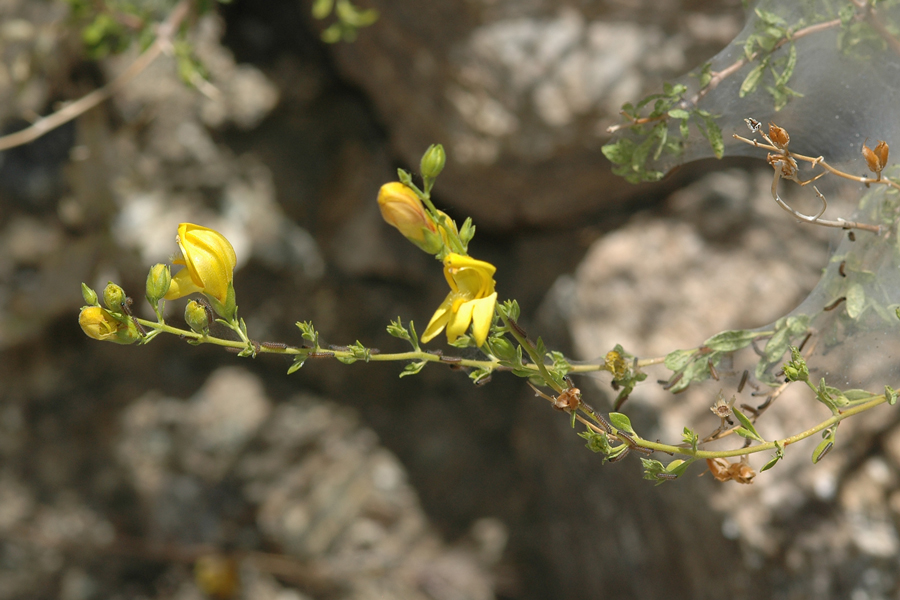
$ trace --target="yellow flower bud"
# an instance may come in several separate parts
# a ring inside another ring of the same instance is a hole
[[[79,324],[86,335],[91,338],[102,341],[109,341],[120,344],[131,344],[142,338],[130,318],[123,321],[116,319],[109,311],[98,306],[84,307],[79,315]]]
[[[119,286],[109,281],[103,292],[104,303],[109,310],[115,312],[121,312],[123,303],[125,302],[126,295],[123,289]]]
[[[188,223],[181,223],[178,228],[177,242],[182,254],[172,262],[186,266],[173,276],[168,291],[163,298],[170,300],[174,300],[195,292],[201,292],[223,304],[228,300],[229,292],[233,279],[233,271],[236,264],[236,257],[233,247],[223,235],[211,229]]]
[[[151,305],[156,306],[157,302],[166,295],[169,289],[171,282],[170,268],[164,264],[156,264],[149,270],[146,285],[146,298]]]
[[[446,160],[446,155],[443,146],[439,144],[432,144],[426,151],[423,156],[420,163],[420,170],[423,177],[432,178],[436,178],[444,168]]]
[[[392,182],[382,186],[377,199],[382,216],[387,223],[395,227],[409,240],[425,251],[431,254],[437,253],[441,247],[441,239],[432,235],[426,235],[426,231],[437,235],[437,228],[432,218],[426,211],[421,201],[412,189],[399,182]]]
[[[98,306],[98,296],[96,292],[91,288],[82,282],[82,292],[83,298],[86,304],[90,306]]]
[[[209,331],[209,323],[210,319],[206,307],[197,301],[191,300],[186,305],[184,318],[186,322],[194,332],[205,336]]]

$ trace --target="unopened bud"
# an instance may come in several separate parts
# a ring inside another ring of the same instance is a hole
[[[426,231],[437,235],[437,228],[432,218],[426,211],[421,201],[412,189],[399,182],[392,182],[382,186],[377,199],[382,216],[387,223],[395,227],[409,240],[428,253],[435,254],[440,250],[442,243],[440,237],[435,235],[426,235]]]
[[[516,357],[516,348],[509,341],[501,337],[499,338],[492,338],[490,341],[490,348],[493,354],[502,360],[514,360]]]
[[[445,166],[446,158],[445,150],[441,144],[432,144],[426,151],[423,156],[420,163],[420,171],[423,177],[428,178],[436,178],[441,172]]]
[[[186,305],[184,318],[186,322],[193,331],[201,335],[206,335],[209,330],[209,316],[206,307],[194,300],[190,300]]]
[[[153,266],[148,273],[146,284],[146,297],[148,301],[152,306],[156,306],[158,301],[168,293],[171,282],[171,273],[168,265],[160,263]]]
[[[79,324],[86,335],[93,339],[112,342],[125,345],[134,343],[141,339],[141,335],[130,318],[120,320],[116,318],[108,311],[99,306],[90,306],[83,309],[79,315]]]
[[[125,302],[126,296],[124,290],[119,286],[111,282],[105,287],[103,294],[104,303],[109,310],[113,312],[121,312],[123,303]]]
[[[98,306],[98,296],[96,292],[91,288],[84,283],[82,283],[82,292],[83,298],[87,306]]]

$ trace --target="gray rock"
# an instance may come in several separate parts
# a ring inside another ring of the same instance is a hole
[[[603,2],[575,7],[542,0],[481,2],[456,0],[429,4],[400,1],[373,1],[381,16],[376,24],[364,30],[353,44],[335,45],[334,53],[342,70],[368,93],[388,127],[395,152],[414,169],[428,144],[439,142],[447,146],[448,164],[435,191],[439,199],[485,226],[507,228],[517,224],[561,223],[616,203],[636,192],[612,176],[599,148],[608,139],[604,128],[617,121],[619,106],[684,70],[689,57],[711,55],[737,31],[740,17],[735,7],[706,8],[668,2],[665,6]]]

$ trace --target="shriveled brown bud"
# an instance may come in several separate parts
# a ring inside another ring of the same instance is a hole
[[[781,149],[785,149],[791,140],[786,130],[770,122],[768,135],[775,146]]]
[[[773,168],[781,170],[781,176],[789,180],[796,180],[798,167],[796,161],[790,156],[769,153],[767,156],[767,161]]]
[[[880,175],[887,163],[889,152],[889,146],[885,141],[879,140],[874,149],[870,149],[864,142],[862,149],[862,153],[867,163],[869,169],[873,172]]]

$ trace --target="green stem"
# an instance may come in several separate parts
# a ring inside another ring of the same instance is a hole
[[[370,355],[368,362],[414,361],[443,362],[450,364],[482,369],[493,371],[500,365],[497,361],[488,361],[464,359],[450,361],[443,361],[441,356],[423,351],[410,351],[398,353],[382,353]],[[141,325],[158,331],[188,338],[204,343],[243,350],[253,343],[248,340],[242,341],[225,339],[207,335],[205,336],[189,330],[181,329],[168,325],[140,319],[136,319]],[[327,352],[337,358],[355,358],[354,352],[349,351],[320,348],[315,349],[306,347],[270,347],[261,345],[258,349],[258,354],[295,355],[307,355],[313,352]],[[537,372],[537,368],[527,364],[525,368],[531,368]],[[239,328],[235,331],[243,338]]]
[[[543,357],[539,356],[536,349],[530,341],[519,333],[517,329],[511,325],[508,317],[498,307],[496,311],[505,325],[521,347],[525,349],[534,364],[544,380],[548,385],[558,393],[562,393],[564,390],[551,376],[544,363]],[[532,365],[524,365],[528,368],[532,368]]]
[[[693,457],[697,459],[722,458],[737,457],[770,450],[776,450],[776,441],[767,442],[748,447],[721,451],[711,451],[697,450],[645,440],[632,436],[636,445],[657,451]],[[879,395],[863,404],[847,409],[818,424],[813,427],[795,435],[779,440],[779,443],[785,446],[798,442],[824,430],[851,416],[871,409],[885,402],[885,395]]]

